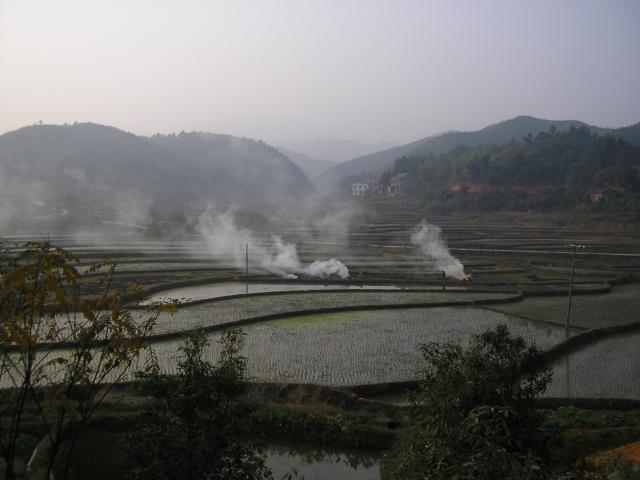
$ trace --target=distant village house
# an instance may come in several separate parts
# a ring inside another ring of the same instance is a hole
[[[594,203],[603,202],[601,201],[616,199],[620,197],[624,193],[624,189],[614,188],[608,188],[593,192],[590,195],[591,201]]]
[[[352,184],[352,196],[391,196],[406,196],[411,194],[417,186],[417,177],[412,173],[401,173],[389,179],[391,184],[387,185],[377,182],[364,182]]]
[[[366,182],[362,183],[356,183],[352,184],[352,195],[355,196],[363,196],[366,194],[370,187],[370,183],[369,182]]]
[[[391,178],[390,183],[390,192],[389,192],[391,196],[405,196],[411,194],[417,185],[417,180],[416,176],[412,173],[401,173]]]

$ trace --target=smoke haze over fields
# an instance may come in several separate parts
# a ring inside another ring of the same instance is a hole
[[[233,210],[220,210],[214,205],[210,205],[198,220],[196,231],[203,239],[212,257],[219,259],[231,259],[237,269],[241,269],[245,267],[247,248],[249,253],[249,268],[253,273],[257,269],[266,271],[287,279],[296,279],[299,275],[324,279],[335,276],[345,280],[349,277],[348,268],[341,262],[333,258],[326,260],[317,260],[309,264],[301,262],[295,245],[285,241],[278,235],[271,235],[269,241],[260,241],[250,229],[238,227]]]

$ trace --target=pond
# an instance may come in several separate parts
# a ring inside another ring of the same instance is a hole
[[[307,480],[378,480],[381,478],[378,454],[332,452],[321,449],[315,449],[311,447],[301,448],[286,446],[278,446],[270,445],[266,453],[266,464],[271,469],[274,479],[281,479],[284,475],[296,472],[298,476],[293,478],[303,478]]]

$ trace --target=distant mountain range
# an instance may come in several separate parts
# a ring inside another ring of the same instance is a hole
[[[392,166],[395,160],[403,156],[419,156],[431,153],[444,153],[460,145],[474,147],[486,144],[503,144],[515,139],[520,139],[530,134],[534,136],[543,131],[548,131],[553,124],[559,131],[567,130],[572,126],[577,127],[584,126],[594,133],[599,135],[610,134],[624,139],[634,144],[640,144],[640,123],[627,127],[616,129],[610,129],[591,126],[577,120],[552,120],[540,119],[528,116],[519,116],[512,119],[491,125],[480,130],[472,132],[463,132],[455,131],[427,137],[407,144],[354,158],[333,167],[314,179],[314,183],[317,189],[325,194],[336,190],[347,177],[369,174],[378,175],[388,168]]]
[[[184,204],[212,199],[241,200],[300,197],[317,191],[332,192],[351,176],[368,175],[374,177],[390,167],[401,157],[419,157],[434,153],[447,152],[461,145],[472,147],[490,144],[498,145],[549,130],[553,125],[559,131],[582,126],[599,135],[610,134],[624,139],[633,144],[640,144],[640,123],[625,128],[609,129],[590,126],[579,121],[559,121],[520,116],[473,132],[450,131],[334,164],[308,154],[310,146],[317,147],[316,153],[326,155],[340,147],[343,155],[351,148],[356,150],[375,146],[342,140],[328,139],[306,142],[307,151],[278,149],[263,142],[234,136],[197,132],[141,137],[111,127],[88,123],[69,125],[36,125],[23,128],[0,136],[0,200],[16,194],[24,202],[52,203],[62,199],[69,204],[77,191],[91,192],[92,204],[124,197],[126,192],[157,202]],[[4,203],[15,207],[17,201]],[[314,177],[315,189],[308,177]]]
[[[271,142],[275,145],[294,152],[299,152],[313,159],[323,161],[334,163],[340,163],[347,160],[394,147],[394,144],[387,142],[381,142],[372,144],[345,139],[329,138],[319,138],[301,141],[291,142]]]
[[[313,187],[301,169],[279,151],[263,142],[231,136],[197,132],[141,137],[110,127],[88,123],[70,125],[38,125],[26,127],[0,136],[0,171],[5,182],[39,184],[41,189],[71,182],[96,190],[111,192],[134,190],[139,194],[184,202],[208,198],[241,199],[306,195],[314,191]]]
[[[290,159],[304,171],[308,178],[313,178],[323,173],[337,164],[337,163],[325,160],[319,160],[311,157],[303,153],[295,152],[282,147],[276,147],[280,152]]]
[[[423,155],[404,156],[396,160],[392,168],[381,175],[380,184],[391,187],[391,178],[401,173],[410,175],[405,182],[404,194],[421,199],[431,212],[448,213],[466,211],[555,211],[578,208],[624,215],[627,220],[640,220],[640,146],[613,135],[598,135],[585,126],[576,128],[572,125],[566,130],[554,128],[500,145],[493,143],[475,147],[459,145],[444,153],[429,152]],[[633,130],[623,130],[628,134]]]

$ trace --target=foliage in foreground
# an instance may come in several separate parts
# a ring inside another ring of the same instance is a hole
[[[352,449],[384,450],[390,446],[395,438],[394,434],[387,429],[372,424],[372,422],[340,415],[332,416],[314,412],[298,411],[279,406],[263,406],[256,409],[249,418],[251,429],[254,434],[259,434],[273,439],[303,441],[315,445],[328,446],[334,448],[344,447]]]
[[[404,434],[398,447],[383,467],[389,479],[493,479],[502,478],[541,479],[546,478],[540,457],[543,440],[539,435],[539,420],[533,409],[533,400],[545,391],[551,380],[551,372],[543,361],[542,352],[535,346],[527,346],[522,338],[511,336],[506,326],[500,325],[495,329],[474,336],[466,350],[454,343],[427,343],[420,348],[426,364],[421,390],[413,397],[412,402],[418,416],[418,425]]]
[[[210,344],[203,332],[192,334],[179,349],[177,378],[154,375],[147,376],[148,385],[161,400],[160,405],[150,410],[143,421],[141,429],[130,437],[130,478],[139,480],[152,479],[227,480],[240,479],[247,480],[272,478],[255,446],[241,440],[244,420],[249,412],[244,399],[245,389],[246,359],[240,355],[243,333],[238,328],[225,331],[220,341],[222,350],[216,363],[212,364],[202,359],[203,351]]]
[[[22,439],[28,434],[37,431],[45,435],[39,446],[37,457],[31,467],[31,476],[44,475],[48,479],[55,464],[63,461],[64,466],[58,478],[67,478],[74,445],[114,385],[121,381],[148,345],[145,341],[157,318],[157,310],[135,316],[124,307],[127,299],[139,293],[137,287],[115,288],[112,281],[115,264],[93,266],[87,273],[102,272],[95,295],[88,297],[82,294],[83,277],[74,266],[78,261],[70,253],[47,242],[27,244],[13,252],[3,251],[0,260],[0,390],[0,452],[4,461],[5,478],[10,479],[27,475],[15,466],[24,465],[26,458],[18,458]],[[62,443],[67,443],[67,458],[59,459]],[[63,344],[66,348],[49,348],[51,344]]]
[[[640,480],[640,464],[631,461],[620,455],[616,455],[595,463],[585,462],[577,467],[574,471],[567,473],[557,480]]]

